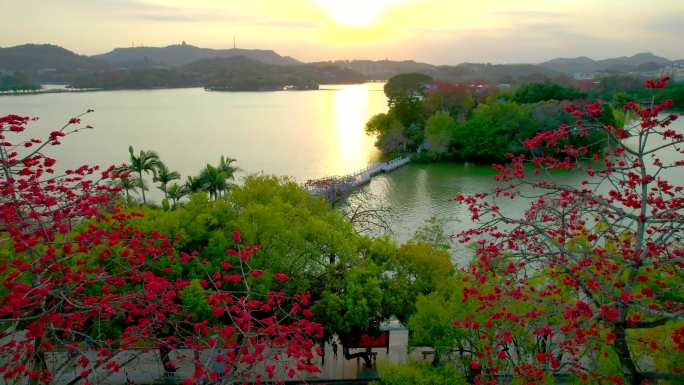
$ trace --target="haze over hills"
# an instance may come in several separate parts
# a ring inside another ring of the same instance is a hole
[[[33,72],[46,71],[52,72],[67,71],[90,71],[106,69],[107,67],[106,63],[97,60],[83,55],[79,55],[67,49],[51,44],[27,44],[23,45],[5,48],[0,48],[0,70],[11,71]]]
[[[570,74],[580,72],[590,73],[595,72],[622,72],[637,71],[641,70],[646,71],[656,69],[667,65],[676,64],[675,62],[663,57],[655,55],[652,53],[639,53],[629,57],[626,56],[601,60],[594,60],[585,56],[573,58],[557,58],[539,64],[542,66],[556,71]]]
[[[439,79],[456,81],[485,80],[495,82],[523,82],[541,80],[578,73],[621,73],[654,71],[667,66],[684,66],[684,60],[673,61],[650,53],[640,53],[633,56],[596,60],[587,57],[567,58],[558,58],[537,64],[517,64],[463,63],[455,65],[435,65],[408,60],[403,61],[383,60],[343,60],[311,63],[307,64],[287,56],[282,56],[271,50],[245,49],[214,49],[198,47],[184,43],[163,47],[141,47],[117,48],[107,53],[91,56],[84,56],[58,46],[49,44],[28,44],[0,49],[0,75],[19,73],[35,82],[61,82],[71,84],[107,85],[118,88],[171,87],[181,85],[196,85],[200,78],[215,84],[222,84],[221,75],[235,82],[240,75],[259,83],[264,79],[264,87],[289,81],[308,87],[311,83],[338,79],[343,82],[370,80],[384,80],[399,73],[416,72],[423,73]],[[296,67],[290,70],[278,69],[289,66]],[[120,79],[116,85],[112,79]],[[142,81],[138,86],[134,81]]]

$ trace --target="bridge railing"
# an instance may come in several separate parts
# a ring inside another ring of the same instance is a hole
[[[310,190],[323,191],[335,184],[349,183],[350,182],[354,183],[354,181],[366,174],[370,177],[382,171],[390,171],[409,162],[411,158],[410,156],[401,156],[386,162],[377,162],[369,165],[364,168],[348,174],[328,177],[306,181],[305,186]]]

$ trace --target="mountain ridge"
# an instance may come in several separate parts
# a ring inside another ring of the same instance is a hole
[[[242,56],[267,64],[282,65],[288,65],[303,64],[299,61],[289,56],[281,56],[272,50],[229,48],[231,49],[215,49],[198,47],[184,43],[162,47],[138,47],[116,48],[109,52],[91,56],[93,58],[98,59],[113,64],[122,64],[131,63],[138,64],[147,62],[153,65],[161,65],[173,67],[186,65],[198,60]]]
[[[665,65],[678,64],[677,61],[671,60],[661,56],[656,55],[650,52],[642,52],[629,56],[625,56],[596,60],[590,58],[586,56],[582,56],[571,58],[556,58],[540,63],[538,65],[564,73],[593,72],[609,72],[613,71],[618,72],[622,72],[638,70],[641,68],[650,69],[656,69]]]
[[[198,61],[242,57],[271,66],[304,66],[312,71],[311,76],[326,77],[316,72],[322,67],[335,68],[336,76],[353,78],[351,72],[361,74],[367,80],[384,80],[401,73],[416,72],[425,74],[437,79],[452,81],[464,81],[483,80],[503,83],[540,81],[580,73],[620,73],[656,71],[668,65],[674,65],[684,68],[684,60],[673,61],[649,52],[643,52],[628,56],[597,60],[584,56],[572,58],[556,58],[540,63],[499,64],[483,63],[462,63],[454,65],[436,65],[410,60],[336,60],[305,63],[288,56],[282,56],[273,50],[253,49],[215,49],[198,47],[184,43],[163,47],[140,47],[118,48],[103,54],[86,56],[53,44],[26,44],[9,47],[0,47],[0,75],[17,73],[27,77],[37,83],[59,82],[69,84],[89,74],[104,74],[125,71],[137,71],[166,69],[177,72]],[[258,66],[267,73],[284,73],[276,69]],[[301,72],[294,71],[299,77]]]

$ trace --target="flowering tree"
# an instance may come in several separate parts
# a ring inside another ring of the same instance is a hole
[[[194,374],[184,380],[189,385],[206,379],[225,383],[237,381],[292,377],[299,372],[315,372],[313,341],[322,335],[321,326],[309,320],[308,296],[304,294],[290,296],[274,291],[262,294],[252,289],[253,283],[266,276],[285,282],[287,275],[251,269],[249,261],[257,247],[239,245],[239,231],[233,235],[238,247],[217,259],[238,258],[236,266],[222,262],[222,271],[206,271],[207,280],[192,282],[174,275],[166,265],[174,262],[189,263],[195,256],[176,252],[167,236],[158,232],[142,232],[130,224],[141,214],[123,212],[115,207],[112,198],[120,189],[110,182],[129,177],[113,166],[101,172],[97,166],[85,166],[62,172],[56,168],[56,160],[44,154],[47,147],[60,144],[61,139],[82,129],[80,115],[44,139],[25,137],[30,119],[15,115],[0,117],[0,281],[0,372],[7,383],[49,383],[53,381],[88,384],[118,371],[141,354],[152,349],[166,352],[165,367],[170,371],[184,355],[177,353],[172,359],[170,353],[182,348],[193,352]],[[199,320],[193,304],[210,308],[205,318]]]
[[[530,383],[542,383],[549,373],[573,374],[589,383],[644,384],[660,378],[671,379],[681,375],[684,365],[676,358],[684,349],[684,248],[681,235],[684,224],[684,187],[672,184],[672,172],[684,166],[681,147],[684,137],[670,125],[679,116],[665,114],[664,110],[672,106],[671,99],[657,103],[653,99],[648,106],[626,103],[625,110],[640,117],[638,124],[625,128],[597,124],[595,119],[603,113],[601,102],[566,108],[579,120],[575,126],[562,125],[556,130],[541,132],[524,143],[533,156],[509,156],[511,163],[505,166],[497,165],[499,185],[495,191],[471,196],[459,196],[455,199],[468,207],[478,227],[459,234],[460,242],[475,244],[476,257],[470,268],[470,286],[464,289],[464,301],[476,301],[478,316],[487,315],[488,321],[476,322],[472,316],[456,320],[454,326],[477,336],[477,342],[469,345],[472,355],[469,369],[476,374],[478,383],[496,383],[497,376],[512,376]],[[586,173],[586,179],[579,185],[569,185],[553,174],[538,175],[554,170],[570,170]],[[522,216],[511,215],[499,206],[502,200],[529,199],[531,203]],[[574,137],[589,137],[596,130],[603,134],[601,143],[584,146],[571,145]],[[646,82],[646,88],[665,88],[668,78]]]

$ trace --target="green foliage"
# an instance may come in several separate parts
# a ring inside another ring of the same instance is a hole
[[[192,314],[195,320],[200,321],[208,318],[212,316],[212,309],[206,299],[206,294],[205,289],[203,289],[198,279],[194,279],[191,284],[185,287],[182,291],[182,303],[185,314]]]
[[[338,333],[343,338],[363,332],[373,332],[378,330],[379,322],[388,317],[383,312],[383,298],[384,294],[380,279],[381,269],[370,261],[350,268],[344,275],[333,276],[325,282],[325,288],[320,299],[313,308],[319,322],[324,325],[327,334]]]
[[[379,364],[378,368],[380,379],[372,383],[376,385],[463,385],[467,384],[461,372],[453,366],[445,365],[434,367],[424,362],[417,361],[407,364]]]
[[[423,128],[424,120],[422,104],[418,100],[406,99],[401,99],[392,107],[388,113],[383,113],[373,116],[367,123],[365,129],[367,134],[376,136],[376,147],[380,148],[383,152],[391,154],[409,151],[415,151],[424,140],[424,135]]]
[[[168,212],[152,208],[146,209],[145,217],[139,220],[137,226],[150,230],[159,230],[180,238],[176,243],[178,250],[187,252],[196,251],[213,267],[219,269],[219,264],[225,257],[225,250],[235,246],[230,233],[235,229],[240,229],[244,243],[263,245],[254,259],[254,268],[262,268],[267,271],[279,271],[292,276],[289,282],[305,290],[322,278],[329,260],[349,260],[355,255],[357,236],[349,223],[324,200],[312,197],[290,179],[267,176],[250,176],[245,179],[244,185],[234,187],[223,199],[209,200],[206,193],[193,194],[188,202]],[[200,278],[203,270],[200,266],[182,265],[178,268],[189,278]]]
[[[172,207],[175,208],[179,201],[190,193],[188,187],[184,185],[180,185],[177,183],[172,183],[168,188],[167,194],[168,198],[172,200]]]
[[[437,159],[446,155],[448,152],[456,130],[456,123],[455,121],[448,112],[435,112],[427,121],[425,127],[426,146],[429,155],[433,158]]]
[[[556,130],[560,125],[565,124],[571,126],[578,120],[564,110],[564,106],[569,103],[552,100],[549,101],[544,101],[528,105],[530,111],[539,131]]]
[[[384,91],[391,104],[398,99],[410,99],[423,96],[426,88],[433,80],[430,76],[418,73],[407,73],[394,76],[388,80],[384,87]]]
[[[449,250],[452,244],[452,240],[445,232],[442,221],[437,216],[432,216],[420,227],[415,232],[411,240],[428,243],[438,248],[446,250]]]
[[[425,295],[418,296],[416,303],[416,310],[409,320],[407,325],[411,333],[410,346],[428,346],[435,349],[434,362],[438,362],[458,345],[458,339],[463,331],[452,326],[453,321],[473,313],[473,306],[469,304],[463,304],[461,298],[464,284],[454,277],[450,277],[442,283],[438,291]]]
[[[684,321],[674,321],[652,329],[638,329],[628,331],[628,342],[630,345],[630,351],[637,362],[641,360],[646,360],[651,362],[656,371],[661,372],[670,373],[684,361],[684,351],[680,350],[675,347],[671,337],[674,331],[684,326]],[[639,341],[657,341],[655,348],[648,343],[643,343]]]
[[[0,91],[18,91],[33,90],[37,90],[41,89],[41,86],[33,82],[26,76],[22,74],[18,73],[10,76],[0,76]]]
[[[137,194],[137,189],[146,189],[146,187],[137,176],[128,175],[128,176],[117,178],[113,183],[115,186],[121,188],[124,192],[127,205],[132,203],[130,196],[132,192]]]
[[[397,153],[405,151],[408,144],[408,140],[404,133],[404,127],[395,117],[393,113],[381,113],[372,117],[367,123],[365,129],[367,134],[376,136],[376,141],[375,145],[385,153]]]
[[[157,261],[154,269],[167,271],[171,276],[192,280],[206,279],[206,271],[221,271],[221,262],[238,263],[237,257],[227,255],[225,250],[236,247],[231,231],[240,229],[243,244],[261,244],[260,248],[249,262],[251,267],[268,273],[283,272],[289,276],[285,292],[311,292],[315,319],[324,325],[327,335],[353,336],[359,333],[377,331],[381,322],[396,314],[404,322],[414,312],[416,297],[433,291],[453,272],[449,254],[444,248],[425,241],[416,240],[400,247],[388,238],[372,239],[358,235],[349,222],[325,200],[313,197],[289,179],[270,176],[248,176],[242,185],[235,186],[221,199],[210,199],[205,192],[194,193],[188,201],[169,211],[149,206],[140,207],[145,216],[131,221],[134,226],[144,231],[161,231],[173,237],[174,247],[180,252],[197,252],[199,257],[188,263],[179,259]],[[206,312],[206,306],[201,300],[201,287],[195,285],[186,289],[183,305],[199,320]],[[267,279],[260,279],[255,291],[266,292],[276,283]],[[172,184],[169,193],[176,188]]]
[[[427,113],[430,114],[442,111],[447,112],[451,115],[458,118],[465,118],[468,113],[474,106],[474,99],[472,93],[465,86],[456,86],[444,87],[447,89],[436,89],[429,92],[423,99],[423,104]]]
[[[573,88],[564,87],[549,81],[544,81],[546,82],[533,83],[522,86],[515,91],[513,95],[513,101],[524,104],[531,103],[536,103],[541,101],[556,100],[565,100],[580,99],[586,97],[586,94],[579,91]]]
[[[229,182],[235,179],[235,175],[239,168],[233,165],[237,160],[229,157],[221,156],[219,163],[216,167],[208,163],[201,171],[198,176],[188,176],[185,184],[182,188],[179,186],[174,189],[173,194],[174,205],[187,194],[200,191],[204,191],[208,193],[210,198],[217,199],[222,198],[233,185]],[[170,195],[164,190],[168,197]]]
[[[684,108],[684,82],[669,82],[664,89],[645,89],[643,79],[629,76],[618,75],[616,76],[609,76],[601,78],[599,89],[593,92],[591,96],[594,98],[610,101],[613,108],[618,109],[622,109],[623,105],[628,101],[643,102],[650,103],[653,97],[654,103],[659,103],[668,99],[673,99],[675,109],[680,109]]]
[[[395,100],[391,107],[390,112],[399,123],[408,128],[412,125],[423,125],[425,121],[425,110],[423,105],[418,98],[400,98]]]
[[[161,183],[159,187],[164,193],[166,201],[169,198],[167,188],[168,184],[174,180],[180,179],[180,174],[175,171],[171,171],[164,163],[159,160],[156,166],[156,170],[153,181]]]
[[[511,102],[503,103],[481,104],[474,110],[472,118],[464,124],[458,127],[455,137],[455,150],[459,159],[487,163],[505,160],[504,154],[508,152],[516,153],[524,150],[522,143],[524,139],[529,138],[536,132],[537,125],[528,107]]]
[[[318,89],[319,84],[361,83],[366,80],[361,73],[345,68],[327,63],[314,63],[285,65],[267,64],[241,55],[225,58],[200,59],[186,65],[169,68],[137,68],[126,70],[115,70],[99,71],[75,75],[71,85],[80,88],[133,89],[187,87],[205,87],[212,90],[229,91],[253,91],[282,90],[284,86],[293,86],[297,89]]]
[[[134,151],[133,146],[129,146],[129,152],[130,160],[128,168],[131,172],[137,174],[138,178],[138,185],[141,191],[142,198],[144,204],[146,203],[145,188],[145,183],[143,177],[143,173],[152,173],[155,178],[157,167],[161,164],[158,153],[151,151],[145,151],[141,150],[137,156]]]
[[[502,94],[490,89],[477,90],[478,106],[472,109],[475,100],[468,87],[444,82],[433,82],[428,76],[417,74],[404,74],[397,76],[387,83],[386,90],[389,100],[389,112],[372,117],[366,125],[366,133],[376,136],[376,147],[386,154],[414,153],[419,152],[414,159],[420,161],[451,160],[487,163],[506,161],[506,153],[520,154],[530,151],[523,146],[523,141],[540,131],[555,130],[562,124],[573,125],[577,120],[564,110],[567,100],[586,98],[586,93],[548,81],[525,84],[512,93]],[[604,112],[600,119],[601,123],[617,126],[623,124],[625,118],[604,103]],[[572,137],[569,143],[581,146],[597,143],[596,137]],[[684,98],[684,91],[681,96],[672,88],[672,95]]]
[[[396,252],[388,253],[389,257],[383,265],[387,274],[383,282],[384,290],[390,294],[385,297],[383,306],[386,313],[395,315],[404,324],[415,311],[416,300],[419,295],[429,294],[434,291],[447,279],[452,275],[453,267],[448,252],[429,243],[423,242],[411,241],[400,246]]]
[[[400,123],[403,128],[402,134],[406,139],[406,150],[413,152],[417,150],[423,142],[425,138],[424,133],[424,128],[426,117],[426,113],[423,105],[419,99],[415,98],[401,98],[395,100],[390,109],[389,113]]]
[[[217,167],[207,164],[205,168],[200,173],[198,177],[202,185],[204,190],[208,192],[210,198],[219,199],[229,187],[227,180],[229,179],[229,175],[222,171]]]

